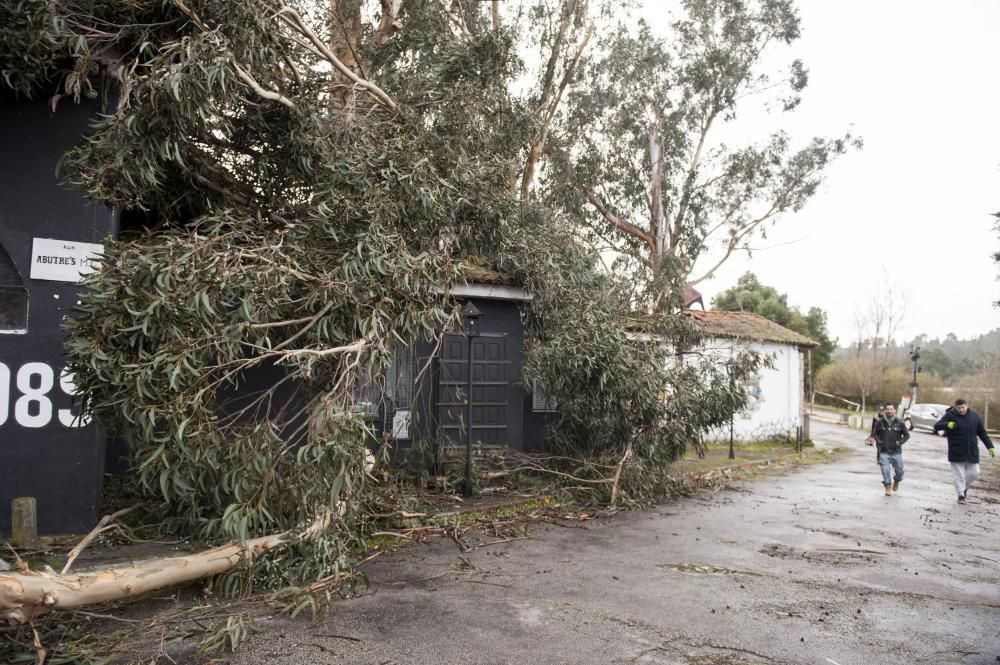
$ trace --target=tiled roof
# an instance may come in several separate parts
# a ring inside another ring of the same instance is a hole
[[[754,313],[744,312],[685,310],[685,314],[691,318],[702,330],[708,336],[751,341],[773,342],[791,344],[799,347],[812,348],[818,347],[819,343],[810,338],[788,329],[761,316]]]
[[[465,282],[471,284],[511,285],[515,284],[515,280],[510,276],[496,271],[483,266],[474,260],[467,259],[461,263],[461,272]]]

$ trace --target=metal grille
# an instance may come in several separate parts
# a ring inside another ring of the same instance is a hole
[[[416,359],[413,345],[401,345],[394,348],[392,360],[386,374],[384,410],[382,424],[382,432],[395,439],[411,439],[413,435],[410,415],[416,389]]]
[[[415,359],[413,345],[396,346],[393,355],[393,360],[388,369],[386,379],[386,397],[393,401],[397,408],[408,408],[412,405],[415,389]]]
[[[532,398],[532,410],[535,412],[554,412],[558,410],[558,405],[556,400],[548,395],[540,382],[536,382],[533,387]]]

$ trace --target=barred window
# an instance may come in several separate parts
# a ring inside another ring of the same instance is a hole
[[[371,377],[365,375],[359,379],[351,393],[352,403],[351,408],[356,413],[362,413],[373,416],[377,415],[381,396],[376,382],[372,381]]]
[[[545,390],[544,385],[540,382],[536,382],[533,387],[532,398],[532,410],[535,412],[554,412],[558,410],[558,405],[556,399],[548,395]]]
[[[411,426],[411,408],[415,397],[417,372],[414,345],[399,345],[394,348],[392,361],[387,369],[385,380],[386,409],[384,414],[383,431],[394,439],[408,440],[413,437]]]
[[[386,396],[395,403],[397,408],[409,408],[413,402],[415,390],[415,379],[416,375],[414,350],[412,345],[401,345],[394,348],[393,359],[387,371],[386,378]]]

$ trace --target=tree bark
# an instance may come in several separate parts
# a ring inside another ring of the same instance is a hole
[[[289,542],[289,534],[278,534],[249,540],[244,543],[234,543],[194,555],[154,560],[129,566],[69,575],[61,575],[49,569],[43,572],[0,573],[0,618],[13,625],[27,623],[42,615],[57,609],[69,609],[133,597],[158,589],[176,585],[227,572],[243,561],[249,561],[260,554]]]
[[[355,91],[350,80],[350,74],[362,79],[366,78],[359,59],[361,44],[361,0],[333,0],[331,8],[331,37],[330,50],[349,72],[342,72],[347,75],[335,85],[333,97],[336,106],[344,110],[345,114],[349,117],[353,114],[355,103]]]
[[[382,46],[389,41],[393,35],[402,28],[402,24],[397,17],[402,5],[402,0],[380,0],[381,4],[381,15],[378,29],[374,36],[374,43],[378,46]]]
[[[599,197],[592,191],[581,186],[579,190],[587,200],[611,225],[627,234],[640,240],[648,246],[650,250],[651,256],[655,253],[655,243],[651,235],[641,228],[629,222],[609,209]]]
[[[538,108],[538,112],[541,116],[540,128],[532,139],[522,177],[521,196],[522,205],[528,204],[530,194],[530,186],[534,178],[537,163],[544,149],[550,127],[560,104],[562,96],[572,77],[582,55],[594,33],[596,26],[592,23],[586,31],[571,60],[567,65],[560,82],[554,98],[549,101],[553,93],[550,77],[551,72],[546,72],[546,80],[543,86],[542,101]],[[554,65],[559,46],[563,39],[565,28],[561,26],[558,40],[549,63],[550,70]]]
[[[658,135],[657,122],[652,122],[649,128],[649,150],[651,165],[650,198],[650,227],[653,244],[651,262],[654,279],[659,278],[662,267],[662,259],[665,246],[666,226],[663,209],[662,194],[662,157],[661,142]]]

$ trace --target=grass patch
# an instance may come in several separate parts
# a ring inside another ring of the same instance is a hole
[[[784,441],[738,442],[734,442],[734,459],[729,459],[729,444],[721,442],[709,444],[702,456],[690,449],[683,458],[674,463],[673,468],[678,473],[699,473],[728,467],[797,455],[795,444]],[[801,455],[807,455],[816,452],[811,441],[804,441]]]

